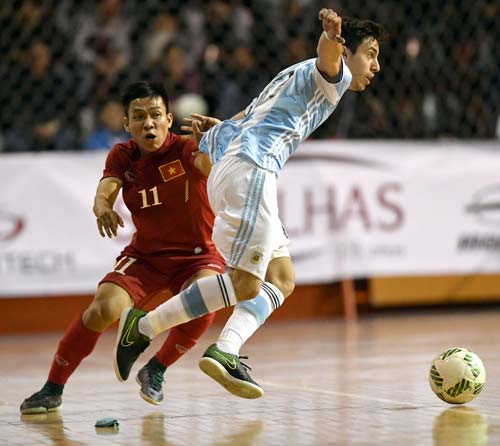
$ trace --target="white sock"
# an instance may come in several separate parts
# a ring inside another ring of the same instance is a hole
[[[282,305],[284,297],[280,290],[269,282],[264,282],[258,296],[253,299],[238,303],[235,307],[231,316],[222,331],[216,343],[218,348],[225,352],[238,355],[242,345],[246,342],[265,321],[270,314]]]
[[[165,330],[225,307],[235,305],[237,301],[235,292],[230,278],[228,274],[205,277],[195,282],[182,292],[174,296],[139,320],[138,328],[141,333],[147,336],[151,339]]]

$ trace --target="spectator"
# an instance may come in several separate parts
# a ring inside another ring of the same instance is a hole
[[[221,83],[217,89],[218,93],[215,98],[217,103],[215,115],[222,119],[229,118],[243,109],[250,103],[253,98],[257,96],[269,80],[265,74],[258,67],[254,56],[251,47],[241,45],[227,55],[227,66],[223,73],[220,81]]]
[[[116,144],[121,141],[125,141],[129,139],[129,135],[124,130],[122,121],[123,115],[122,107],[119,101],[111,100],[103,105],[99,117],[100,124],[91,135],[90,135],[85,143],[85,149],[90,150],[109,150]]]
[[[164,51],[157,64],[150,69],[150,77],[157,82],[164,83],[168,92],[169,90],[169,97],[174,101],[180,96],[187,93],[198,93],[201,87],[200,80],[197,70],[193,69],[189,66],[189,61],[186,52],[182,47],[175,43],[171,43],[165,47]]]
[[[78,93],[82,97],[91,97],[94,102],[99,104],[105,101],[114,94],[119,92],[127,74],[126,70],[131,60],[132,51],[131,46],[130,23],[122,11],[122,0],[103,0],[98,2],[96,14],[83,14],[80,18],[74,41],[74,50],[83,71],[83,89]]]
[[[165,49],[168,45],[173,44],[178,34],[178,19],[173,15],[166,13],[161,13],[156,17],[151,31],[144,40],[143,45],[144,66],[151,67],[160,63]]]
[[[78,148],[77,133],[67,108],[67,98],[71,96],[74,87],[71,75],[62,65],[55,62],[50,47],[44,41],[34,41],[28,51],[26,59],[20,69],[20,75],[23,82],[20,88],[9,92],[7,102],[15,112],[10,117],[10,125],[5,134],[5,151],[56,150],[68,150]]]

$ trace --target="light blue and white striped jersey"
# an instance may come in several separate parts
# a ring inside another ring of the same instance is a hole
[[[296,64],[280,72],[265,88],[261,93],[246,109],[246,116],[238,120],[226,120],[210,129],[203,137],[200,143],[200,150],[208,154],[213,165],[225,155],[243,155],[249,158],[262,168],[278,173],[291,155],[297,150],[299,143],[305,139],[331,115],[341,98],[350,85],[352,74],[342,59],[343,77],[338,83],[330,83],[321,74],[316,66],[317,59],[313,58]]]

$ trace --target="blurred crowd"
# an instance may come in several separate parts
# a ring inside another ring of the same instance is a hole
[[[131,0],[2,0],[0,7],[0,150],[7,152],[62,150],[106,149],[127,137],[121,126],[120,91],[128,82],[141,79],[161,81],[167,88],[178,131],[179,121],[190,112],[206,113],[221,118],[228,118],[245,107],[278,71],[296,62],[314,56],[321,26],[316,14],[327,5],[340,13],[380,21],[390,33],[391,41],[381,50],[381,74],[363,95],[349,94],[340,104],[339,111],[318,130],[316,138],[438,138],[491,139],[500,137],[500,2],[496,0],[477,0],[471,4],[462,0],[387,0],[383,2],[295,0],[150,0],[143,2]]]

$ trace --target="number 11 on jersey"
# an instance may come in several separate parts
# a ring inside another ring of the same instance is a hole
[[[153,200],[152,204],[148,204],[148,195],[146,189],[143,189],[137,192],[141,194],[142,200],[142,205],[141,209],[147,208],[153,206],[159,205],[163,204],[159,201],[157,186],[153,187],[154,188],[149,189],[149,192],[152,192],[152,196]]]

